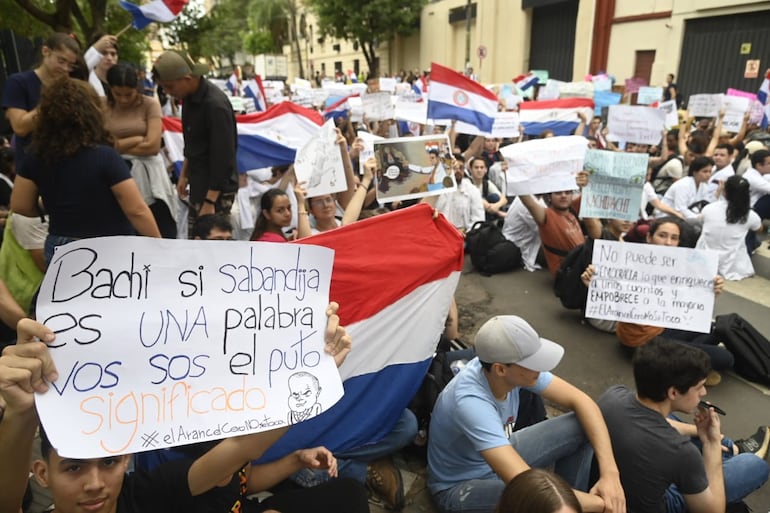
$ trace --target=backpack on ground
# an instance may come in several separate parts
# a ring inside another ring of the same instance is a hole
[[[725,345],[735,358],[734,369],[739,375],[749,380],[770,386],[770,341],[746,320],[736,313],[716,317],[714,332]]]
[[[674,177],[658,177],[660,170],[673,159],[678,159],[683,162],[681,155],[671,154],[663,162],[652,168],[650,180],[656,193],[660,195],[664,195],[674,181]]]
[[[495,221],[477,221],[466,235],[467,251],[470,255],[473,266],[481,274],[486,276],[521,268],[521,251],[517,246],[503,236],[501,229]]]
[[[587,301],[588,288],[582,283],[581,275],[591,262],[593,249],[593,239],[587,238],[586,242],[570,250],[563,259],[556,274],[554,285],[554,293],[560,300],[562,306],[568,309],[584,309]]]

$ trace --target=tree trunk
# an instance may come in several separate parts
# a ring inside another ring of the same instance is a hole
[[[368,66],[370,75],[379,76],[379,72],[378,67],[374,44],[370,42],[359,41],[359,45],[361,48]]]
[[[292,43],[297,61],[298,65],[298,73],[301,78],[305,79],[301,50],[298,37],[297,20],[296,11],[292,10],[290,18],[291,27],[290,27]]]

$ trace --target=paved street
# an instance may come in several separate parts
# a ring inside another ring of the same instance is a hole
[[[544,271],[533,273],[522,271],[487,277],[471,272],[468,260],[456,296],[460,307],[461,329],[464,339],[470,341],[475,330],[490,316],[496,314],[516,314],[526,318],[542,336],[558,342],[565,347],[567,353],[555,372],[596,398],[609,386],[618,383],[633,384],[630,360],[613,335],[603,333],[581,323],[578,312],[564,310],[551,292],[551,275]],[[732,375],[725,375],[721,385],[710,389],[708,398],[728,412],[722,419],[723,432],[734,438],[750,436],[760,424],[770,424],[770,395]],[[728,292],[717,299],[716,314],[738,311],[764,333],[770,333],[770,318],[767,307]],[[409,513],[434,511],[424,484],[420,458],[409,454],[396,460],[399,466],[417,473],[408,498],[409,503],[404,510]],[[754,512],[764,513],[770,509],[770,486],[766,485],[750,496],[747,502]],[[741,293],[756,299],[767,287],[768,282],[750,284],[755,288]],[[408,482],[415,477],[406,472]],[[742,283],[741,290],[747,290],[747,283]],[[373,506],[372,512],[385,511]]]

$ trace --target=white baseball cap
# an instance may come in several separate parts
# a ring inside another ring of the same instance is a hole
[[[528,369],[539,372],[550,371],[558,365],[564,353],[564,348],[554,342],[540,337],[530,325],[520,317],[511,315],[494,316],[481,327],[476,335],[474,343],[476,354],[482,362],[488,363],[517,364]]]

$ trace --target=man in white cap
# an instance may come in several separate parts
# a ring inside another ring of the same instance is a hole
[[[479,329],[474,342],[477,356],[444,388],[436,403],[431,418],[428,453],[429,487],[440,510],[445,513],[460,511],[493,512],[506,484],[518,474],[531,467],[552,467],[574,487],[584,511],[625,513],[625,500],[607,429],[598,406],[583,392],[550,372],[561,360],[564,350],[560,345],[540,337],[530,325],[519,316],[494,316]],[[524,388],[573,411],[514,432],[518,416],[519,388]],[[594,450],[599,467],[599,480],[588,493],[590,468]]]

